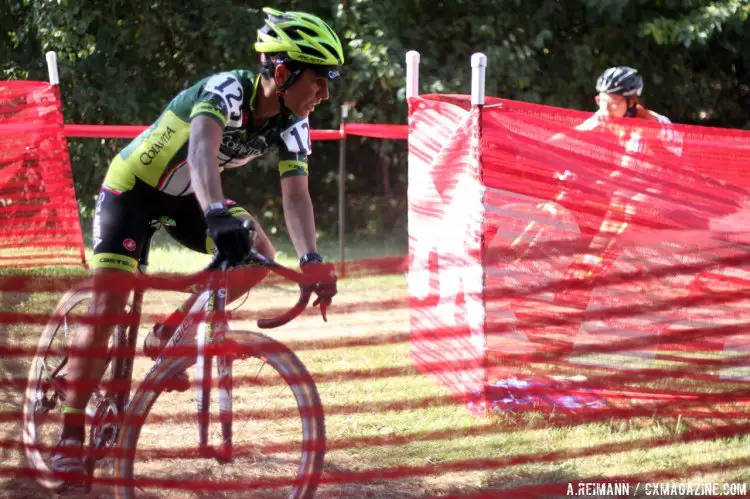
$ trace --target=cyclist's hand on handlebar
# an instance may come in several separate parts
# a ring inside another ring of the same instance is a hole
[[[208,210],[205,214],[205,217],[208,228],[208,235],[213,239],[220,257],[227,260],[229,264],[233,265],[241,263],[247,258],[252,248],[252,236],[253,226],[247,227],[247,220],[236,218],[225,208],[216,208]]]
[[[322,315],[324,320],[327,320],[326,313],[327,308],[331,305],[332,299],[337,293],[337,279],[334,265],[329,263],[323,263],[322,257],[316,253],[309,253],[300,258],[300,266],[305,278],[305,283],[301,286],[305,289],[316,293],[317,297],[312,306],[320,305]]]

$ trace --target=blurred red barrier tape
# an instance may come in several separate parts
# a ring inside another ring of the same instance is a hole
[[[45,265],[81,265],[84,260],[83,240],[67,144],[62,131],[63,116],[59,88],[43,82],[23,81],[0,81],[0,269],[14,269],[33,268]]]
[[[605,121],[585,129],[576,128],[591,115],[491,98],[484,110],[472,109],[465,96],[423,96],[410,101],[409,148],[409,256],[346,262],[346,281],[407,274],[404,282],[381,294],[378,281],[360,291],[341,286],[326,325],[337,333],[316,338],[315,310],[306,311],[308,323],[291,325],[278,333],[286,346],[304,358],[319,353],[339,361],[312,373],[321,393],[329,427],[328,451],[385,447],[392,456],[402,446],[516,432],[528,412],[542,418],[543,428],[570,428],[625,419],[637,425],[658,417],[685,427],[677,434],[489,458],[458,459],[417,466],[330,467],[323,475],[321,484],[350,484],[550,463],[741,436],[750,430],[750,260],[750,176],[747,132]],[[21,274],[0,277],[0,326],[9,333],[0,343],[0,359],[17,367],[0,381],[2,392],[20,394],[27,386],[25,359],[35,354],[34,342],[60,294],[71,288],[93,289],[92,279]],[[476,427],[358,435],[330,426],[358,416],[391,416],[453,406],[466,407],[476,415],[503,414],[501,418],[476,418]],[[146,289],[146,297],[167,291],[194,292],[209,285],[211,272],[191,275],[125,275],[99,280],[95,285],[118,290]],[[147,488],[204,491],[241,491],[288,486],[288,480],[274,477],[220,480],[212,476],[210,480],[145,478],[128,483]],[[387,381],[396,387],[425,374],[451,389],[451,394],[384,392],[376,399],[337,399],[335,390],[348,383],[371,387]],[[250,305],[226,314],[233,321],[250,321],[284,311],[282,302],[263,294],[296,288],[271,275],[250,294]],[[726,459],[672,470],[606,478],[610,482],[656,481],[747,468],[750,459]],[[342,130],[314,130],[313,140],[339,140],[345,135],[406,139],[406,126],[346,124]],[[195,423],[195,409],[186,404],[144,419],[116,420],[125,427],[144,424],[156,428]],[[198,458],[195,447],[180,445],[137,449],[136,458],[143,462]],[[371,347],[399,349],[400,364],[347,364],[346,356]],[[136,136],[144,127],[64,126],[69,137]],[[257,389],[304,383],[304,375],[291,373],[282,381],[234,373],[233,388]],[[144,357],[141,348],[91,349],[52,349],[49,355],[85,355],[89,358]],[[540,485],[503,488],[499,493],[522,498],[568,491],[556,477]],[[235,422],[280,420],[278,409],[234,407]],[[82,313],[68,318],[68,325],[127,324],[131,315],[90,316]],[[244,284],[258,279],[258,269],[244,268],[226,272],[230,299]],[[140,322],[145,328],[165,319],[174,306],[160,306],[158,298],[146,305]],[[298,444],[284,438],[256,446],[268,453],[293,451]],[[18,404],[0,411],[0,424],[16,425],[23,415]],[[0,476],[33,477],[32,469],[10,465],[0,468]],[[1,449],[23,450],[19,431],[0,439]],[[166,351],[165,359],[196,355],[196,346]],[[63,418],[56,411],[39,420],[41,426],[57,427]],[[234,352],[234,345],[207,346],[210,356]],[[103,381],[102,386],[117,390],[131,388],[121,381]],[[94,478],[98,485],[122,482],[105,476]],[[237,452],[253,452],[254,444],[237,444]],[[103,451],[110,457],[127,455],[122,448]],[[14,201],[22,181],[11,179]],[[22,133],[60,132],[20,127]],[[142,388],[166,386],[162,380]],[[193,376],[193,389],[203,385]],[[301,408],[303,416],[317,409]]]

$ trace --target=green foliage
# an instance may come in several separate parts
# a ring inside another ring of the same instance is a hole
[[[347,53],[343,87],[332,87],[332,99],[312,116],[313,128],[337,128],[340,105],[351,104],[350,121],[378,123],[406,123],[404,53],[413,49],[421,52],[421,92],[468,93],[470,88],[469,55],[480,50],[488,56],[487,94],[559,106],[593,110],[593,84],[599,73],[607,67],[624,63],[639,68],[645,78],[645,104],[679,122],[742,128],[750,127],[750,59],[749,0],[435,0],[285,0],[274,3],[277,9],[311,11],[329,20],[341,36]],[[265,1],[143,0],[3,0],[0,4],[0,79],[47,79],[43,53],[50,49],[58,52],[66,117],[68,123],[147,124],[155,119],[173,95],[210,72],[257,64],[252,45]],[[349,232],[370,233],[405,228],[406,143],[350,137],[348,147]],[[226,193],[251,208],[267,225],[283,230],[275,159],[271,156],[227,176]],[[70,149],[83,213],[88,212],[110,159],[126,141],[84,139],[71,141]],[[338,143],[317,143],[311,161],[311,180],[319,223],[324,230],[333,232],[337,219]]]
[[[651,36],[658,44],[682,45],[686,48],[690,48],[692,44],[705,44],[719,32],[725,29],[734,30],[741,30],[750,12],[750,7],[746,1],[738,0],[726,0],[721,2],[697,2],[705,5],[698,5],[696,9],[674,18],[664,17],[657,17],[650,21],[642,24],[641,30],[642,36]]]

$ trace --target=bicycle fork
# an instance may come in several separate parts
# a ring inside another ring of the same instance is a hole
[[[208,440],[210,420],[210,392],[212,381],[211,373],[214,355],[211,350],[210,345],[215,344],[221,345],[224,337],[224,331],[229,327],[225,317],[221,317],[217,320],[214,316],[224,314],[227,290],[223,284],[212,292],[206,307],[205,319],[198,325],[196,342],[197,348],[196,376],[198,388],[197,395],[197,402],[199,429],[199,452],[201,456],[214,458],[221,462],[228,462],[232,460],[232,358],[228,355],[216,355],[217,361],[218,387],[219,391],[219,418],[222,435],[221,446],[218,450],[210,445]]]

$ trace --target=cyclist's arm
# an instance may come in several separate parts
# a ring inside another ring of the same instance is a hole
[[[308,187],[308,157],[311,152],[311,145],[309,133],[309,123],[307,118],[301,119],[294,116],[282,133],[279,154],[279,171],[281,179],[282,202],[286,224],[295,249],[300,257],[310,252],[317,252],[316,245],[316,236],[313,206]]]
[[[221,203],[224,199],[221,186],[220,171],[217,161],[218,154],[223,132],[222,128],[214,118],[202,114],[193,118],[191,122],[188,157],[188,163],[190,168],[191,184],[202,209],[206,210],[212,203]]]
[[[572,129],[579,131],[589,131],[594,129],[601,124],[600,114],[596,113],[589,118]],[[554,142],[566,138],[567,134],[564,132],[559,132],[549,138],[549,142]]]
[[[191,173],[191,185],[204,212],[213,203],[223,203],[224,199],[220,178],[220,170],[218,159],[224,129],[229,123],[236,127],[241,124],[243,95],[244,91],[242,83],[233,72],[224,72],[212,76],[205,81],[200,90],[190,112],[190,131],[188,161]]]
[[[316,235],[313,206],[308,187],[308,177],[304,175],[286,176],[281,179],[282,201],[286,225],[290,234],[291,239],[299,257],[311,252],[316,252]]]
[[[684,139],[683,134],[674,128],[670,119],[660,114],[639,105],[637,109],[637,117],[643,119],[650,121],[655,121],[663,125],[659,134],[659,139],[667,151],[677,156],[682,156]]]

